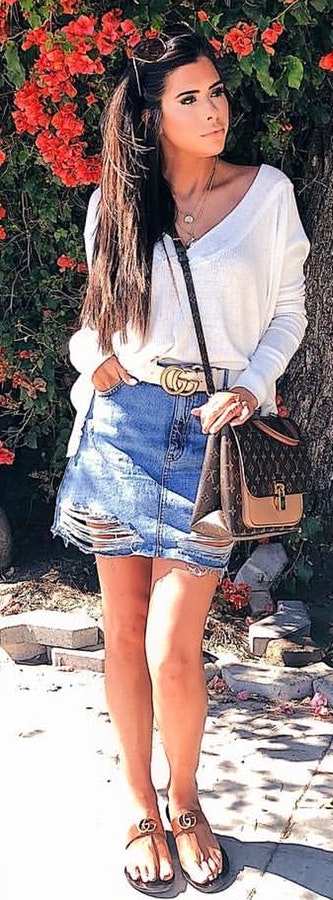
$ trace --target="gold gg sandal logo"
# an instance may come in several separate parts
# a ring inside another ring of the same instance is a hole
[[[151,819],[142,819],[138,825],[138,829],[142,834],[151,833],[155,831],[157,827],[157,824]]]
[[[179,815],[178,820],[179,825],[183,830],[187,830],[196,826],[197,822],[197,816],[192,813],[183,813]]]

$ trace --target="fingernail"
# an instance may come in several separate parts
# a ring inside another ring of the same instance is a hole
[[[128,379],[127,383],[131,385],[135,385],[138,384],[138,379],[132,377]]]

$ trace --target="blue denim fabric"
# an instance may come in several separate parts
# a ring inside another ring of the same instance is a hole
[[[202,433],[200,419],[191,415],[191,410],[207,401],[206,393],[198,392],[188,397],[168,395],[160,386],[141,382],[133,387],[120,382],[107,392],[95,392],[85,424],[78,452],[69,461],[58,493],[52,533],[77,546],[84,552],[112,556],[138,555],[175,559],[222,571],[228,562],[232,547],[222,548],[217,544],[205,549],[199,536],[190,531],[190,521],[205,449],[206,436]],[[225,388],[229,372],[225,370]]]

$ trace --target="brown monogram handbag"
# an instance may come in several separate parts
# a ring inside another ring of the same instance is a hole
[[[297,530],[303,513],[303,495],[306,489],[306,448],[297,426],[292,420],[273,414],[263,418],[256,414],[240,426],[225,425],[217,434],[208,435],[204,459],[190,527],[205,540],[221,541],[221,545],[239,541],[282,535]],[[209,395],[215,392],[214,384],[189,264],[185,248],[174,230],[173,238],[179,260],[182,266],[201,355]]]

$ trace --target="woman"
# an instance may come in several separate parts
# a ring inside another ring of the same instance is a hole
[[[71,360],[81,374],[71,394],[78,413],[68,452],[71,457],[58,496],[53,532],[95,556],[102,594],[105,638],[105,686],[110,716],[116,727],[131,818],[126,841],[126,877],[134,887],[153,896],[169,888],[174,871],[151,777],[152,722],[155,714],[169,763],[168,810],[182,871],[188,881],[203,892],[219,891],[225,880],[229,862],[200,808],[196,775],[206,712],[206,693],[201,660],[202,633],[211,600],[232,548],[208,547],[191,531],[189,524],[208,432],[219,430],[227,421],[241,426],[260,405],[264,413],[275,411],[275,383],[300,343],[305,329],[303,263],[309,249],[288,178],[274,167],[233,165],[221,159],[229,124],[229,105],[210,43],[193,33],[139,44],[111,98],[105,117],[101,186],[90,199],[85,232],[90,278],[82,314],[82,329],[71,338]],[[188,252],[217,392],[207,399],[200,357],[183,276],[171,236],[173,224]]]

